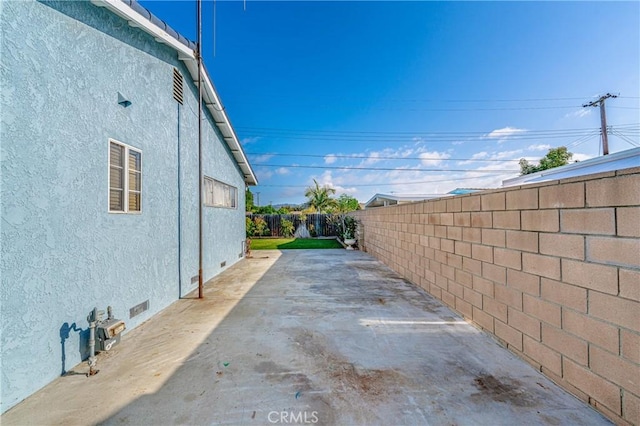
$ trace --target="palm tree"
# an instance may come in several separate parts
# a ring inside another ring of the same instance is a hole
[[[314,181],[315,186],[308,187],[305,191],[305,197],[307,197],[309,206],[315,209],[318,213],[322,213],[327,211],[327,209],[331,207],[335,204],[335,200],[330,195],[335,194],[336,190],[328,185],[323,185],[322,188],[314,178]]]

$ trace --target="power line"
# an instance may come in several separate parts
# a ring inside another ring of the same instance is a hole
[[[401,161],[405,160],[448,161],[500,162],[518,162],[520,159],[490,159],[468,158],[452,158],[430,157],[389,157],[377,156],[355,155],[313,154],[271,153],[263,153],[247,152],[248,155],[272,156],[291,157],[304,157],[321,158],[330,157],[335,158],[358,159],[383,160],[392,160]]]
[[[445,182],[453,182],[471,180],[476,180],[479,178],[476,176],[472,177],[456,178],[443,179],[439,180],[419,181],[386,183],[362,184],[345,184],[340,186],[357,187],[364,187],[387,186],[405,185],[422,184],[436,183]],[[305,188],[310,185],[279,185],[273,184],[271,185],[267,184],[265,185],[257,185],[260,187],[282,187],[301,188]],[[496,177],[497,176],[503,173],[495,173]],[[476,171],[469,170],[469,172],[474,172]]]
[[[359,170],[382,171],[399,171],[422,172],[463,172],[486,173],[494,173],[498,172],[503,173],[510,173],[519,172],[519,170],[484,170],[462,169],[421,169],[415,168],[411,169],[393,168],[358,167],[342,166],[323,166],[301,165],[264,164],[260,164],[260,167],[287,168],[323,169],[350,170]]]

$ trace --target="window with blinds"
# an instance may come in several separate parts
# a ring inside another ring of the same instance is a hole
[[[137,213],[141,212],[141,177],[142,173],[141,162],[142,152],[125,144],[110,139],[109,146],[109,211],[123,213]]]
[[[237,208],[237,188],[206,176],[204,178],[204,203],[206,206],[232,208]]]

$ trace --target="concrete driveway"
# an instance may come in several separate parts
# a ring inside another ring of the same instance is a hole
[[[283,424],[372,425],[426,424],[431,425],[565,424],[578,425],[610,424],[605,418],[557,386],[416,286],[407,282],[364,252],[339,250],[296,250],[288,251],[254,251],[253,256],[232,267],[206,284],[205,300],[182,299],[125,336],[119,346],[98,358],[99,375],[85,378],[86,364],[77,366],[74,374],[62,377],[4,414],[0,420],[3,425],[51,424],[62,425],[106,424],[193,425],[226,424],[255,425]]]

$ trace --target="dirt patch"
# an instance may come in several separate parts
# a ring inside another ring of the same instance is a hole
[[[512,404],[519,407],[531,407],[537,404],[535,396],[528,393],[522,388],[520,382],[514,379],[504,378],[500,380],[491,375],[480,375],[474,379],[474,384],[480,392],[471,395],[472,400],[476,400],[489,398],[494,401]]]
[[[329,380],[334,394],[342,399],[346,395],[353,396],[354,391],[363,399],[371,400],[384,399],[395,392],[397,387],[407,383],[407,377],[392,369],[367,369],[350,362],[343,356],[328,349],[327,345],[322,336],[313,334],[307,330],[300,330],[295,336],[294,341],[303,352],[319,361],[325,366],[322,370]]]

